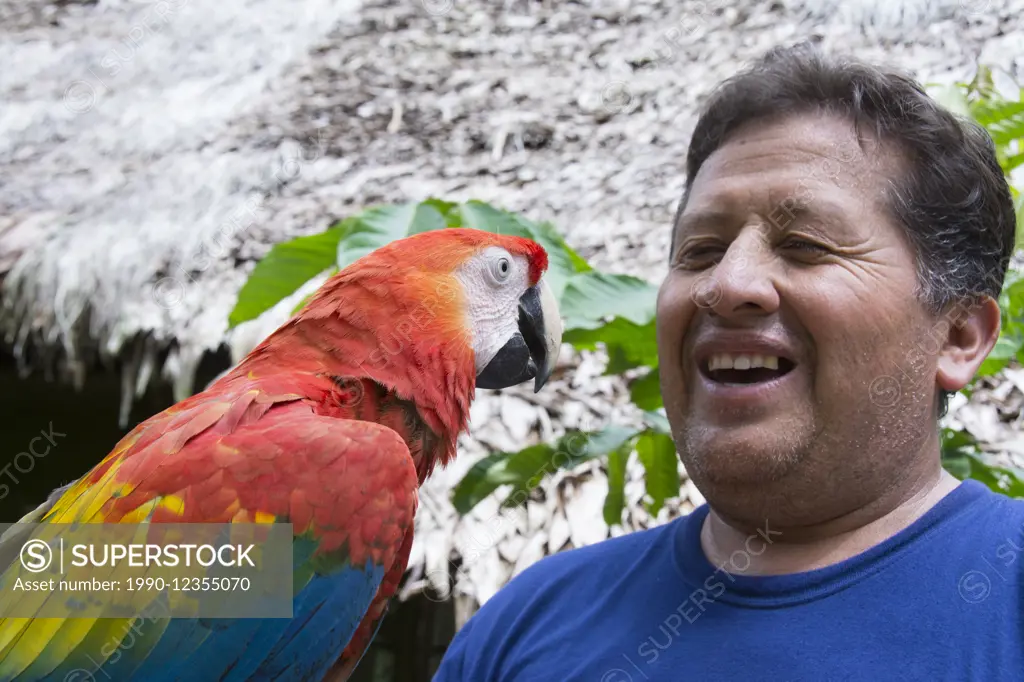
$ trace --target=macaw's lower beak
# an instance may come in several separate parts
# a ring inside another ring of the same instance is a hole
[[[513,386],[534,378],[534,392],[538,392],[548,380],[557,360],[561,344],[563,325],[556,299],[548,284],[543,279],[524,293],[519,302],[519,313],[518,330],[478,375],[476,382],[477,388],[498,389]]]

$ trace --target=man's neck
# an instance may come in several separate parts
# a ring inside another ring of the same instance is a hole
[[[746,554],[744,575],[774,575],[804,572],[830,566],[855,556],[892,537],[912,524],[960,484],[959,480],[940,468],[936,474],[918,482],[909,493],[896,491],[854,511],[816,525],[791,528],[775,526],[769,518],[763,528],[741,530],[742,525],[730,522],[711,509],[702,525],[701,544],[706,557],[714,566],[737,565],[732,559],[738,551]]]

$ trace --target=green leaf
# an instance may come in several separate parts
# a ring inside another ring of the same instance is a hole
[[[593,271],[593,267],[573,249],[567,243],[562,237],[555,225],[549,222],[534,223],[530,221],[525,221],[534,235],[535,239],[551,252],[552,250],[564,252],[568,259],[569,263],[568,267],[559,264],[559,268],[564,270],[568,274]],[[562,258],[559,256],[560,264]],[[519,216],[524,221],[526,219]]]
[[[560,440],[557,449],[551,457],[527,479],[517,485],[502,502],[502,507],[515,507],[524,504],[530,493],[544,478],[552,474],[558,469],[571,470],[583,462],[608,455],[626,446],[637,435],[634,430],[618,426],[610,426],[598,432],[577,432]]]
[[[1004,173],[1008,176],[1017,168],[1024,164],[1024,153],[1018,153],[1004,157],[1001,164]],[[1019,202],[1018,204],[1018,212],[1019,210]]]
[[[982,64],[978,66],[974,79],[973,79],[969,86],[973,91],[977,93],[983,98],[990,99],[996,95],[994,80],[992,74],[992,69],[986,65]]]
[[[981,377],[994,375],[1010,364],[1012,359],[1024,353],[1024,279],[1019,272],[1011,269],[1007,274],[1003,288],[998,298],[1002,317],[1002,329],[994,347],[979,368],[975,376]]]
[[[633,381],[629,386],[631,400],[639,408],[645,410],[654,410],[663,406],[662,396],[660,390],[660,379],[657,367],[654,367],[644,376]]]
[[[987,129],[996,146],[1004,146],[1017,139],[1024,138],[1024,101],[987,100],[974,108],[973,112],[976,120]]]
[[[512,480],[500,481],[501,475],[499,464],[510,457],[510,453],[498,451],[489,454],[475,463],[459,482],[454,485],[451,494],[453,505],[460,514],[465,514],[500,485],[512,482]],[[530,447],[548,447],[542,445]],[[490,473],[493,467],[495,472]]]
[[[1024,273],[1018,271],[1011,268],[1007,271],[1002,290],[999,295],[998,300],[1005,322],[1008,320],[1013,321],[1020,317],[1024,308]]]
[[[543,444],[533,445],[516,452],[500,452],[489,456],[473,467],[453,489],[452,502],[458,512],[463,515],[502,485],[511,484],[515,487],[503,503],[507,506],[515,506],[524,502],[528,493],[546,477],[562,469],[571,469],[588,460],[606,455],[622,446],[637,434],[635,430],[618,426],[612,426],[596,432],[584,432],[576,430],[568,433],[555,444]]]
[[[1003,290],[1005,303],[1002,307],[1003,319],[1003,333],[1014,338],[1019,338],[1024,332],[1024,278],[1020,278],[1019,273],[1013,272],[1014,278]]]
[[[346,231],[347,226],[343,223],[318,234],[301,237],[275,245],[263,260],[259,262],[239,292],[236,304],[229,316],[229,329],[241,323],[254,319],[296,291],[309,280],[333,266],[339,243]]]
[[[655,316],[657,294],[658,288],[641,279],[626,275],[613,275],[590,271],[573,275],[567,283],[560,302],[567,329],[598,327],[605,318],[619,317],[641,326],[653,320]]]
[[[533,238],[523,222],[517,219],[513,213],[502,210],[485,202],[477,200],[470,200],[458,206],[463,227],[483,230],[491,233]]]
[[[593,329],[568,329],[563,336],[563,341],[571,344],[579,350],[595,350],[601,343],[607,348],[610,358],[609,371],[617,373],[636,367],[648,366],[653,367],[658,364],[658,359],[655,324],[654,320],[645,325],[637,325],[623,318],[615,318],[610,322]]]
[[[450,202],[435,198],[430,198],[423,201],[422,205],[432,207],[444,216],[448,227],[462,227],[462,222],[457,203]]]
[[[651,500],[647,507],[648,512],[653,516],[657,514],[664,504],[665,500],[679,495],[681,484],[678,468],[678,458],[675,446],[671,438],[664,434],[653,430],[647,430],[641,434],[636,444],[637,453],[645,471],[646,491]]]
[[[941,435],[941,445],[943,452],[948,452],[957,451],[965,449],[975,449],[978,444],[976,438],[969,432],[965,430],[955,430],[947,427],[943,427]]]
[[[978,444],[975,438],[966,430],[955,430],[944,426],[941,431],[941,457],[943,467],[962,481],[970,476],[970,466],[967,457],[978,453]]]
[[[1024,193],[1021,193],[1016,202],[1015,209],[1016,216],[1015,245],[1017,249],[1024,248]],[[1024,163],[1024,153],[1015,156],[1014,159],[1020,158],[1020,163]]]
[[[448,224],[444,216],[434,204],[409,202],[404,204],[381,206],[368,209],[358,216],[338,246],[337,255],[337,266],[343,268],[384,245],[401,238],[415,234],[446,228]]]
[[[644,412],[644,421],[649,428],[671,437],[671,427],[665,414],[664,407],[657,410]]]
[[[608,457],[608,480],[609,490],[603,508],[603,517],[607,525],[611,526],[622,523],[622,514],[625,504],[624,490],[626,466],[629,454],[623,449],[611,451]]]
[[[966,457],[969,467],[969,477],[981,482],[995,492],[1014,498],[1024,498],[1024,471],[1014,468],[1001,467],[990,465],[977,455],[967,455]]]

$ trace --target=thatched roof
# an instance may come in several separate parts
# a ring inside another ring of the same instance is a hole
[[[480,198],[561,226],[574,246],[597,266],[660,281],[669,238],[667,227],[683,184],[683,161],[697,106],[713,85],[776,43],[812,37],[826,46],[905,67],[922,79],[949,82],[969,76],[977,58],[1020,75],[1024,62],[1024,2],[902,0],[747,2],[482,0],[304,1],[301,10],[276,0],[217,3],[104,1],[81,5],[26,0],[1,7],[0,63],[18,66],[0,71],[3,111],[0,120],[0,216],[0,339],[31,371],[57,370],[65,380],[83,382],[103,363],[117,363],[130,391],[159,376],[174,382],[179,398],[190,392],[201,355],[226,343],[235,361],[285,318],[291,302],[228,334],[225,321],[245,276],[274,242],[317,231],[366,204],[440,196],[455,200]],[[481,395],[458,464],[433,478],[424,491],[408,589],[448,574],[449,560],[462,557],[457,593],[482,603],[517,570],[550,553],[608,537],[600,512],[606,487],[596,463],[546,482],[517,520],[502,518],[486,503],[460,522],[447,499],[451,484],[489,447],[516,449],[570,428],[634,419],[622,381],[601,376],[601,357],[565,355],[566,362],[582,364],[537,397],[527,390]],[[669,519],[701,500],[692,486],[655,521],[639,505],[641,473],[631,467],[626,531]],[[984,432],[991,409],[957,412]],[[1023,380],[1004,396],[1019,407]],[[987,439],[1003,437],[993,425]]]

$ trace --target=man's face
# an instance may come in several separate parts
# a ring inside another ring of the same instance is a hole
[[[885,209],[884,187],[898,172],[899,158],[870,142],[861,150],[851,124],[839,118],[810,114],[745,127],[709,157],[695,178],[689,200],[677,224],[671,268],[658,296],[657,320],[661,383],[667,412],[684,465],[705,496],[766,495],[759,505],[784,506],[797,519],[828,495],[837,507],[852,506],[879,494],[920,450],[934,428],[936,356],[942,337],[916,295],[915,257],[908,241]]]

